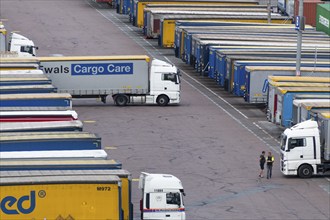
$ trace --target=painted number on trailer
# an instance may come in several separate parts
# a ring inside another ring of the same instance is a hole
[[[111,187],[97,187],[97,191],[111,191]]]

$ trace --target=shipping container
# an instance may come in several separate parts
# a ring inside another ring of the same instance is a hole
[[[312,25],[314,28],[316,25],[317,4],[322,4],[325,2],[321,0],[304,0],[303,3],[303,15],[305,18],[305,24]],[[298,16],[299,8],[299,0],[294,0],[294,15],[295,17]]]
[[[327,4],[318,4],[317,7],[316,24],[316,30],[321,31],[322,31],[330,36],[330,3],[325,3]]]

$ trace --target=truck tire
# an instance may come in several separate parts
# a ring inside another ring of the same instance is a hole
[[[298,176],[301,178],[311,178],[313,174],[313,170],[311,166],[309,165],[303,165],[299,167],[298,172]]]
[[[115,97],[115,101],[114,99],[116,105],[119,106],[126,106],[128,102],[128,97],[125,95],[116,95]]]
[[[165,95],[162,95],[158,96],[158,97],[156,101],[159,106],[164,106],[168,105],[169,101],[169,98]]]

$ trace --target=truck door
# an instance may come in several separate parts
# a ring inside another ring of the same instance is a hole
[[[144,211],[144,219],[166,219],[166,215],[165,211],[166,207],[166,193],[159,193],[150,193],[149,196],[149,205],[147,200],[146,202],[146,208]]]
[[[181,219],[181,200],[180,193],[178,192],[168,192],[170,193],[166,193],[166,218],[164,219]]]
[[[288,166],[292,169],[297,169],[299,164],[298,162],[301,160],[304,160],[304,153],[303,149],[306,145],[306,139],[304,138],[290,138],[288,141],[288,149],[290,152],[288,155],[288,161],[293,164],[291,164]],[[297,166],[294,164],[298,164]]]

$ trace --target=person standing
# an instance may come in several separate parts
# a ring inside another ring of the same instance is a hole
[[[267,179],[270,179],[272,176],[272,168],[274,160],[274,157],[271,152],[268,152],[267,161],[266,160],[267,164]]]
[[[262,155],[261,153],[259,161],[260,166],[260,170],[259,177],[262,178],[263,178],[264,165],[266,161],[265,156],[265,151],[262,151]]]

